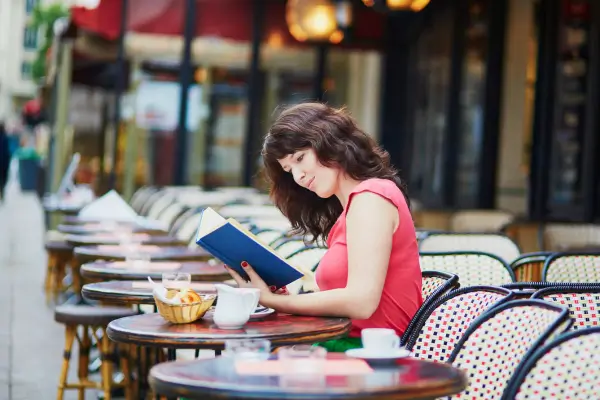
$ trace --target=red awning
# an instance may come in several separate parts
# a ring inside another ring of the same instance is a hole
[[[203,0],[197,2],[196,13],[196,36],[213,37],[243,41],[250,41],[252,30],[252,0]],[[181,36],[183,32],[185,0],[129,0],[127,31],[132,32]],[[102,0],[96,9],[72,8],[72,21],[81,29],[91,31],[110,40],[115,40],[119,36],[121,0]],[[355,38],[379,41],[383,37],[384,16],[360,5],[356,10],[354,21]],[[289,33],[285,18],[285,2],[268,2],[265,19],[266,27],[266,37],[273,33],[278,33],[286,44],[297,43]]]

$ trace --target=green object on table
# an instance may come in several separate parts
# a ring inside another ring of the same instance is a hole
[[[362,348],[362,343],[361,338],[347,337],[341,337],[343,338],[335,339],[331,340],[314,344],[314,346],[324,347],[328,352],[344,352],[351,349],[358,348]]]

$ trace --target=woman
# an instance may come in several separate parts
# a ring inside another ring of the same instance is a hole
[[[262,153],[267,177],[271,184],[271,196],[275,204],[290,221],[296,232],[327,240],[328,250],[322,259],[315,275],[319,292],[297,295],[285,295],[281,291],[274,293],[246,262],[242,264],[250,279],[250,284],[260,289],[260,304],[286,313],[319,316],[338,316],[352,318],[352,327],[348,338],[321,344],[332,352],[360,346],[361,329],[374,327],[394,329],[401,336],[422,303],[419,257],[414,227],[404,187],[390,163],[388,154],[376,145],[372,139],[357,127],[355,122],[347,112],[318,103],[304,103],[285,110],[274,123],[265,139]],[[243,279],[231,269],[226,268],[241,287],[246,285]]]

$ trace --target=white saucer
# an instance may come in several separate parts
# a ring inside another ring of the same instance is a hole
[[[274,309],[270,308],[258,307],[254,313],[250,314],[250,319],[257,319],[264,318],[274,313],[275,311]],[[212,319],[214,312],[215,308],[213,305],[206,313],[203,318]]]
[[[356,348],[354,349],[350,349],[345,352],[346,355],[353,358],[358,358],[370,360],[391,360],[409,357],[411,353],[409,350],[402,348],[391,350],[384,352],[377,352],[369,351],[364,348]]]
[[[271,308],[261,307],[259,306],[254,313],[253,312],[250,316],[251,319],[258,318],[263,318],[272,314],[276,311],[275,310]]]

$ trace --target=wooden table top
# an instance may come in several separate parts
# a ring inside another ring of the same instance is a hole
[[[44,211],[54,213],[60,213],[64,214],[68,217],[72,217],[81,211],[81,209],[84,207],[80,205],[74,205],[66,203],[49,204],[44,201],[43,206]]]
[[[189,361],[178,361],[158,364],[151,369],[149,377],[150,385],[157,394],[169,397],[181,397],[191,399],[221,399],[225,398],[240,399],[248,398],[259,399],[373,399],[381,400],[433,399],[458,393],[466,387],[467,380],[463,372],[448,364],[428,362],[412,358],[399,359],[388,364],[372,364],[373,371],[365,374],[355,375],[308,375],[296,374],[264,375],[242,375],[237,373],[234,358],[223,357]],[[344,360],[346,356],[340,353],[328,353],[328,359]]]
[[[258,338],[271,340],[273,346],[279,346],[304,343],[316,343],[341,337],[349,331],[351,323],[348,318],[328,317],[313,317],[275,313],[260,319],[252,319],[241,329],[227,330],[219,329],[208,316],[193,323],[185,324],[173,324],[167,321],[159,313],[138,315],[131,317],[123,318],[110,322],[107,331],[110,339],[116,342],[136,344],[142,346],[152,346],[166,348],[204,348],[216,350],[222,350],[226,340],[237,339],[249,339]]]
[[[114,224],[92,222],[78,225],[59,224],[56,229],[61,233],[65,234],[84,235],[103,233],[114,233],[114,231],[119,229],[119,224]],[[122,228],[124,230],[131,231],[135,233],[145,233],[153,235],[165,235],[169,232],[163,229],[155,227],[148,227],[136,225],[132,226],[125,225],[126,229]]]
[[[85,284],[82,288],[82,295],[85,299],[126,305],[149,304],[154,304],[154,300],[151,287],[148,281],[138,281],[110,281]],[[189,287],[200,294],[213,294],[217,292],[212,285],[219,283],[222,284],[225,282],[212,281],[214,282],[192,282]]]
[[[231,278],[230,274],[225,270],[222,264],[215,264],[203,261],[195,262],[159,261],[151,261],[145,266],[133,266],[128,264],[124,261],[117,262],[105,261],[96,261],[84,264],[80,268],[82,277],[94,280],[100,280],[104,281],[113,280],[146,280],[148,276],[154,280],[161,280],[163,273],[171,272],[169,273],[181,272],[190,274],[192,281],[223,281]]]
[[[100,219],[88,218],[83,218],[78,215],[67,215],[63,217],[62,222],[63,223],[67,225],[78,225],[94,223],[100,223],[104,220]],[[130,222],[120,221],[122,222],[116,221],[115,220],[116,223],[121,224],[130,224]]]
[[[159,248],[152,248],[152,246],[135,250],[128,246],[119,246],[119,247],[107,245],[99,245],[97,246],[79,246],[74,249],[74,255],[78,261],[82,263],[99,260],[125,260],[130,253],[135,252],[142,252],[150,257],[151,260],[195,261],[207,261],[214,257],[201,247],[189,248],[186,246],[163,246]]]
[[[63,239],[73,246],[105,245],[109,244],[110,245],[121,243],[123,239],[120,235],[112,233],[99,233],[97,234],[83,235],[67,234]],[[139,234],[140,233],[131,235],[131,241],[137,243],[146,245],[167,246],[185,246],[188,242],[169,235],[157,235]]]

